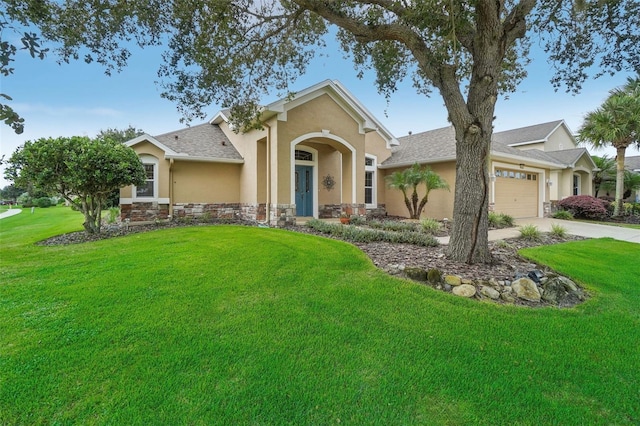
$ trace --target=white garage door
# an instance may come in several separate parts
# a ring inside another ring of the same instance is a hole
[[[495,201],[494,212],[507,214],[515,218],[525,218],[538,216],[539,184],[539,175],[536,173],[505,169],[496,169],[495,194]]]

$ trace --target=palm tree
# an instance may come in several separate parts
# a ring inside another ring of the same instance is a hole
[[[412,167],[401,171],[396,171],[387,177],[387,183],[390,188],[398,189],[402,191],[405,204],[409,212],[410,218],[415,219],[419,219],[424,207],[427,203],[430,192],[436,189],[445,189],[449,190],[449,185],[443,178],[427,166],[421,168],[419,164],[415,163]],[[424,196],[420,199],[418,193],[418,187],[422,184],[424,184],[426,192]],[[408,196],[408,190],[411,190],[411,200]]]
[[[594,195],[597,199],[600,189],[604,189],[607,183],[608,182],[615,179],[616,171],[616,163],[615,159],[610,158],[606,155],[602,156],[591,156],[591,157],[598,170],[594,172],[592,180],[594,184]]]
[[[579,131],[578,140],[589,144],[596,149],[611,145],[616,148],[616,172],[616,188],[614,216],[620,215],[622,208],[622,201],[624,189],[624,161],[626,148],[634,144],[640,146],[640,77],[626,79],[627,83],[621,88],[612,91],[610,95],[598,109],[587,114],[582,127]]]

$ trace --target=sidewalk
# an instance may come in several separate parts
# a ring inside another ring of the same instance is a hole
[[[0,219],[4,219],[4,218],[8,217],[21,213],[22,211],[21,209],[13,208],[15,209],[10,209],[2,213],[0,213]]]

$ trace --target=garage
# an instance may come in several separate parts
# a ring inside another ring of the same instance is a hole
[[[495,174],[496,178],[495,183],[495,199],[494,212],[507,214],[515,218],[538,217],[539,191],[539,174],[527,171],[504,169],[496,169]]]

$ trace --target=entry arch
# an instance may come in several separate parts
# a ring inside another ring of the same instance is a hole
[[[351,199],[350,203],[355,204],[356,202],[356,149],[347,141],[342,137],[332,134],[326,130],[319,132],[312,132],[301,135],[292,140],[290,144],[290,195],[291,193],[290,202],[293,206],[295,203],[295,168],[296,164],[295,155],[296,145],[303,144],[305,150],[314,150],[302,143],[315,138],[322,139],[328,139],[337,142],[346,148],[351,153]],[[314,194],[314,217],[318,218],[318,211],[317,188]],[[315,166],[313,169],[313,178],[314,182],[318,182],[317,169],[317,155],[314,155],[315,161]]]

